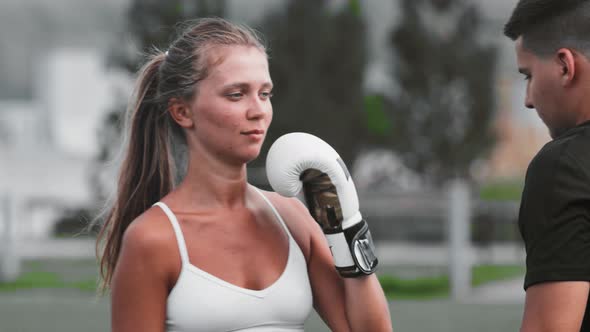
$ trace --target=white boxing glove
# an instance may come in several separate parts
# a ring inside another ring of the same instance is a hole
[[[355,277],[373,273],[377,267],[378,261],[375,255],[375,249],[368,226],[361,216],[356,189],[349,172],[336,151],[329,145],[318,137],[304,133],[290,133],[282,136],[274,142],[269,151],[266,162],[266,172],[271,187],[282,196],[299,198],[308,208],[312,216],[320,225],[327,238],[334,260],[336,268],[343,277]]]

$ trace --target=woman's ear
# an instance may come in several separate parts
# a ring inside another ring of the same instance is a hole
[[[574,53],[570,49],[566,48],[562,48],[557,51],[557,58],[558,64],[561,68],[560,74],[561,76],[561,81],[563,85],[568,85],[572,83],[575,77],[576,73],[576,62]]]
[[[170,98],[168,105],[168,111],[174,120],[180,127],[185,128],[192,128],[194,124],[192,117],[192,112],[189,104],[177,98]]]

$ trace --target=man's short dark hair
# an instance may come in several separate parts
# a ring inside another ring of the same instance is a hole
[[[587,55],[590,54],[590,0],[520,0],[504,28],[504,34],[513,40],[522,36],[523,47],[540,56],[549,56],[561,47],[572,48]]]

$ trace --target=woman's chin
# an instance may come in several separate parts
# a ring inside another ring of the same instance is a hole
[[[239,158],[242,164],[247,164],[253,161],[259,157],[260,153],[260,149],[255,150],[257,151],[249,151],[240,156]]]

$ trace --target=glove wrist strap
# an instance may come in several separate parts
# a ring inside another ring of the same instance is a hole
[[[359,223],[347,229],[342,232],[330,234],[326,234],[335,263],[337,269],[342,277],[357,277],[374,273],[378,264],[378,260],[375,254],[375,249],[368,225],[363,219]]]

